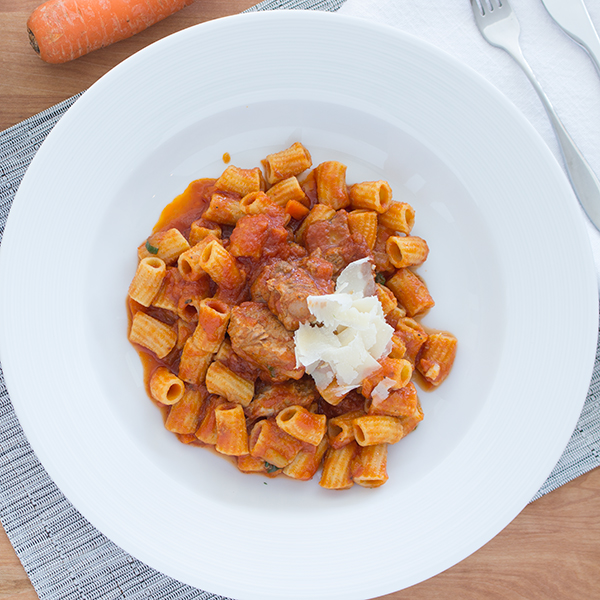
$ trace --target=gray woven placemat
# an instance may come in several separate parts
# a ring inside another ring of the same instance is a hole
[[[122,550],[89,524],[68,501],[47,474],[27,441],[16,416],[0,368],[0,519],[15,550],[41,599],[63,600],[128,599],[185,600],[189,599],[220,600],[220,596],[185,585],[147,566]],[[54,125],[76,100],[76,96],[0,133],[0,243],[12,201],[24,174],[37,150]],[[595,467],[600,466],[600,350],[599,346],[590,389],[579,421],[565,452],[548,479],[532,500],[536,499]],[[249,10],[298,9],[337,10],[344,0],[267,0]]]

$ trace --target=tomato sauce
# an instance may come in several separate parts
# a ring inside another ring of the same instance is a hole
[[[199,179],[190,183],[184,192],[178,196],[164,208],[152,232],[155,233],[173,228],[178,228],[185,237],[189,234],[191,224],[196,220],[200,219],[210,203],[210,198],[215,189],[215,185],[216,179]]]

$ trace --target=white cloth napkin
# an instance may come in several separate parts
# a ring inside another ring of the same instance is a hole
[[[469,0],[346,0],[338,13],[360,17],[395,27],[435,45],[471,67],[495,86],[525,115],[553,152],[566,176],[560,150],[550,123],[537,95],[526,76],[507,53],[490,45],[483,39],[476,26]],[[596,173],[600,178],[600,77],[587,53],[561,30],[549,15],[540,0],[509,0],[521,26],[521,45],[525,56],[566,128]],[[592,248],[600,282],[600,234],[585,217]],[[596,26],[600,31],[600,0],[586,0],[589,13]]]

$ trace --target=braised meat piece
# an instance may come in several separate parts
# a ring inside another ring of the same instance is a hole
[[[372,254],[363,236],[359,234],[351,234],[348,223],[348,213],[344,210],[338,210],[335,216],[330,221],[318,221],[308,226],[305,237],[305,243],[310,255],[320,248],[323,258],[334,265],[336,276],[349,264],[364,257],[372,258]]]
[[[333,264],[320,258],[320,251],[315,254],[299,260],[279,261],[266,266],[253,284],[251,292],[254,300],[266,302],[271,310],[289,331],[297,330],[300,323],[313,322],[314,318],[309,311],[306,297],[333,293],[335,289],[333,281]]]
[[[389,259],[389,256],[386,250],[386,244],[388,239],[394,232],[384,227],[378,227],[376,242],[372,250],[374,263],[377,271],[385,273],[391,273],[395,272],[395,268]]]
[[[304,377],[298,381],[289,381],[278,384],[262,384],[257,390],[252,402],[244,410],[246,416],[254,419],[264,417],[275,417],[280,411],[289,406],[302,406],[307,408],[319,397],[313,381],[309,377]]]
[[[280,219],[263,214],[245,216],[239,219],[236,226],[232,232],[230,238],[229,252],[234,256],[252,258],[256,260],[262,258],[281,255],[285,251],[285,247],[291,240],[291,234],[284,226]]]
[[[271,382],[280,382],[290,379],[300,379],[304,373],[304,368],[296,368],[295,346],[292,332],[288,331],[270,310],[266,304],[254,302],[245,302],[233,308],[228,330],[233,351],[240,357],[259,368],[261,379]]]
[[[334,418],[340,416],[345,413],[352,412],[358,410],[363,410],[365,406],[365,398],[361,394],[354,390],[351,390],[340,403],[334,406],[319,396],[317,413],[325,414],[329,418]]]

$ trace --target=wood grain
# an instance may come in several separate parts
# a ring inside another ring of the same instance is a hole
[[[600,467],[580,477],[527,506],[515,520],[485,546],[458,564],[439,575],[410,588],[381,597],[381,600],[594,600],[600,599]],[[37,600],[37,596],[10,544],[3,530],[0,527],[0,600]]]
[[[87,55],[69,63],[58,65],[45,64],[30,47],[26,26],[27,20],[32,11],[40,4],[39,0],[0,0],[0,131],[87,88],[108,71],[129,56],[153,42],[187,27],[213,19],[239,13],[257,3],[252,0],[199,0],[175,14],[133,37]]]
[[[384,600],[547,600],[600,599],[600,469],[596,469],[526,507],[509,526],[480,550],[445,572],[409,589],[383,596]],[[200,0],[173,16],[134,37],[64,65],[49,65],[40,60],[28,44],[25,22],[39,0],[0,0],[0,130],[7,128],[87,88],[110,69],[138,50],[167,35],[194,24],[240,12],[254,4],[254,0]],[[4,531],[0,527],[0,600],[37,600],[37,596]]]

